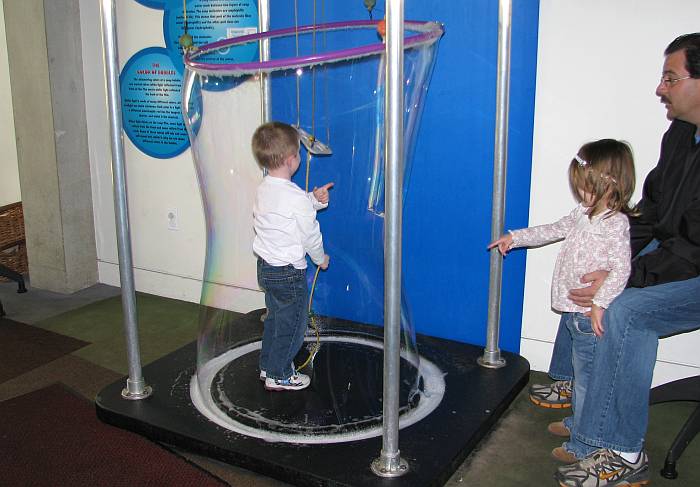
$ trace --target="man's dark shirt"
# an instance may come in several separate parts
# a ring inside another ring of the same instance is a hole
[[[640,216],[630,218],[632,253],[633,257],[655,238],[661,243],[657,249],[633,260],[631,274],[628,285],[632,287],[643,287],[688,279],[700,275],[700,144],[695,142],[696,126],[676,119],[663,137],[659,162],[646,178],[644,185],[642,199],[639,204]]]

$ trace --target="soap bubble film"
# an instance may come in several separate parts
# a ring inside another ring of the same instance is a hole
[[[270,43],[271,60],[267,63],[219,64],[220,42],[189,57],[183,84],[183,110],[202,198],[207,235],[197,343],[197,372],[191,383],[192,399],[201,413],[227,429],[268,440],[305,443],[346,441],[381,435],[384,292],[384,190],[385,58],[375,22],[354,22],[276,31],[247,37],[256,46],[263,35]],[[326,252],[331,258],[329,269],[314,279],[316,266],[308,260],[307,278],[312,297],[312,321],[303,346],[294,363],[313,378],[309,389],[292,393],[267,392],[257,376],[263,310],[230,311],[258,291],[253,241],[252,206],[255,190],[264,175],[251,156],[250,140],[260,120],[262,76],[269,79],[272,119],[298,127],[304,138],[301,166],[292,181],[305,190],[334,181],[329,208],[317,212]],[[405,198],[411,174],[412,156],[441,28],[437,23],[407,23],[404,57],[404,155],[401,162]],[[416,422],[436,408],[445,389],[440,369],[420,356],[408,301],[401,299],[400,427]],[[245,36],[234,42],[246,44]]]

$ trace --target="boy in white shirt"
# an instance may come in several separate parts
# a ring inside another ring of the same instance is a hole
[[[329,189],[335,183],[329,183],[308,194],[290,180],[300,165],[300,141],[298,132],[293,126],[279,122],[269,122],[257,128],[252,139],[252,150],[259,165],[268,171],[257,190],[254,207],[254,227],[256,235],[252,247],[258,258],[258,280],[265,293],[267,315],[265,319],[260,360],[260,377],[265,380],[265,389],[273,391],[305,389],[311,382],[307,375],[299,373],[294,368],[293,359],[303,344],[304,334],[308,324],[308,315],[306,309],[308,294],[306,278],[306,254],[323,270],[327,269],[330,257],[325,254],[319,224],[316,218],[316,210],[327,207],[329,200]]]

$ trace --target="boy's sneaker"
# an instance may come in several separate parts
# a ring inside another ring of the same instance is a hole
[[[272,391],[293,390],[300,390],[304,389],[310,385],[310,379],[308,375],[297,373],[286,379],[275,379],[268,377],[265,380],[265,389]]]
[[[556,479],[561,487],[593,487],[616,486],[639,487],[649,483],[649,477],[648,458],[645,452],[641,452],[638,459],[635,463],[629,462],[609,449],[599,449],[580,462],[571,465],[560,467],[555,475]]]
[[[267,377],[267,374],[265,370],[260,370],[259,377],[259,378],[261,381],[265,381]],[[293,371],[297,370],[296,369],[293,362],[292,362],[291,366]]]
[[[541,407],[554,409],[571,408],[572,389],[573,385],[571,380],[560,380],[547,385],[539,384],[533,384],[530,388],[529,393],[530,401]]]

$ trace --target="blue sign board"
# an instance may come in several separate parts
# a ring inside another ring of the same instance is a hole
[[[187,16],[187,32],[193,37],[195,47],[221,40],[257,32],[258,24],[257,2],[253,0],[187,0],[185,11],[182,0],[134,0],[140,4],[150,8],[163,10],[163,32],[165,47],[147,47],[130,58],[123,69],[120,78],[122,109],[124,131],[135,146],[147,155],[162,159],[177,156],[189,147],[189,141],[181,115],[181,90],[184,67],[182,57],[183,53],[179,43],[180,36],[184,34],[184,21]],[[258,42],[224,49],[207,54],[205,60],[210,63],[226,64],[252,61],[258,59]],[[237,84],[220,77],[208,77],[203,88],[212,90],[231,89]]]
[[[140,150],[150,156],[163,159],[173,157],[181,153],[190,145],[181,111],[181,96],[182,76],[175,66],[167,51],[163,48],[151,47],[137,52],[127,63],[120,76],[120,85],[122,109],[122,118],[124,130],[131,141]]]

